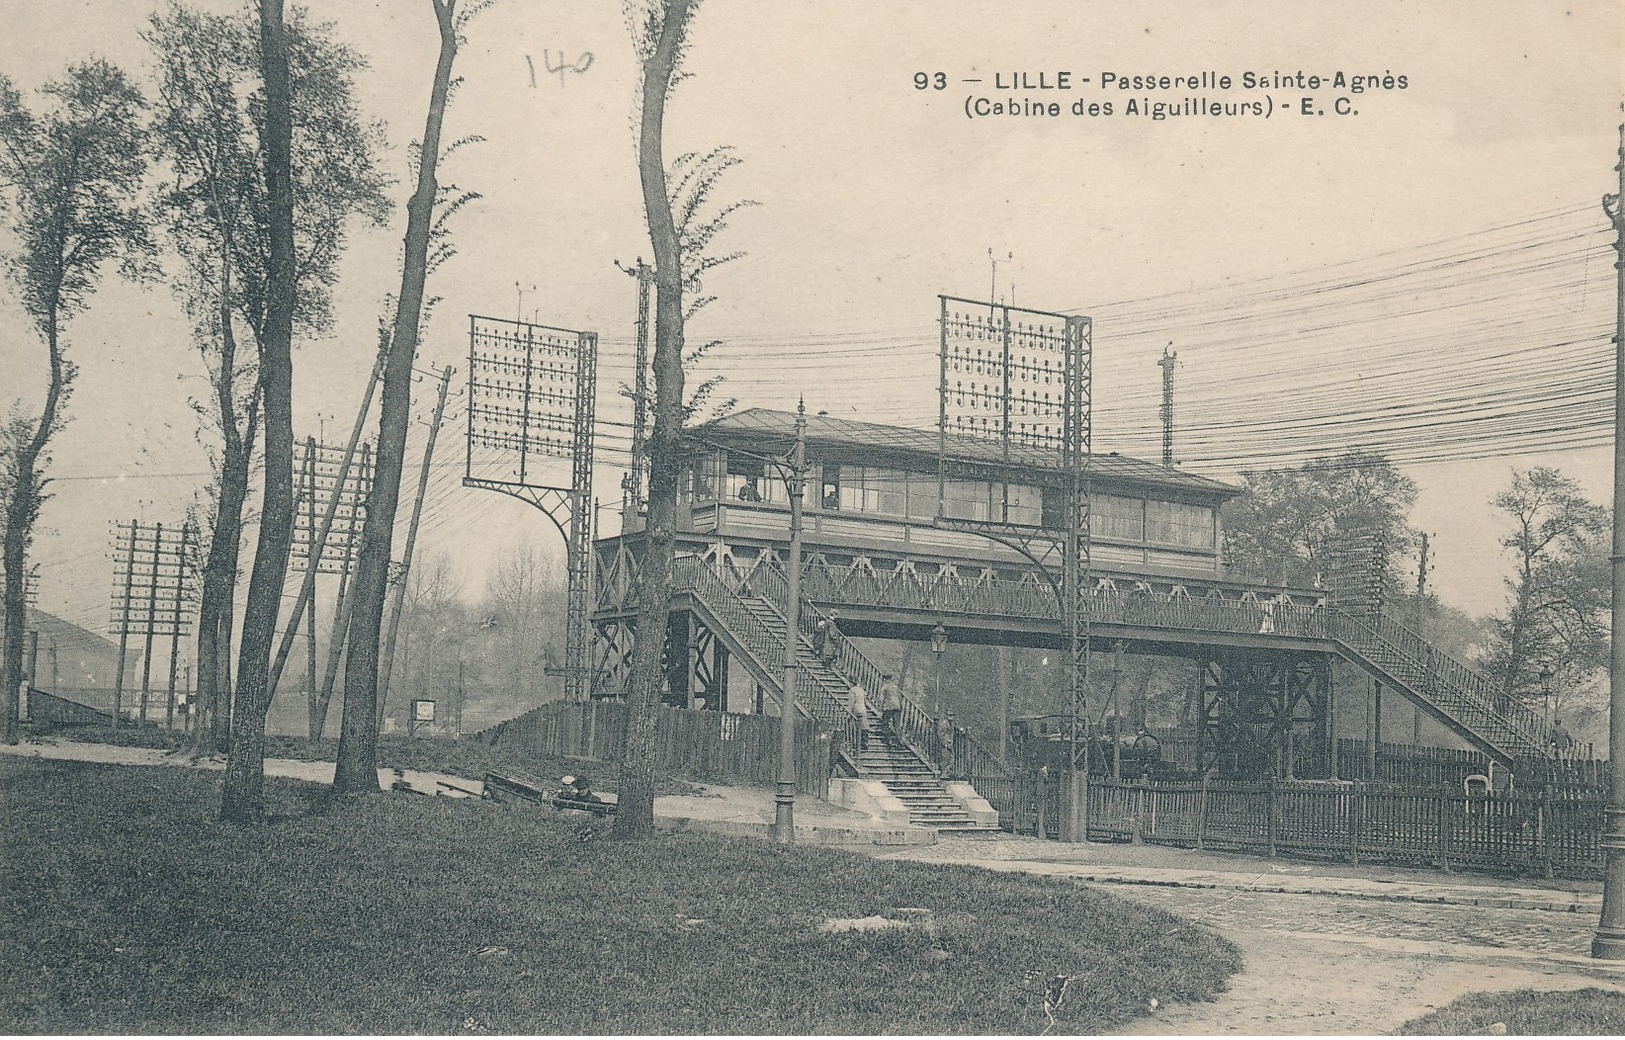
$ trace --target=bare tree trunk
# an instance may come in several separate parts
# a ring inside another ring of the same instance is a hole
[[[431,0],[440,35],[440,46],[421,149],[417,186],[409,202],[401,285],[383,381],[376,471],[369,496],[354,580],[354,611],[348,633],[344,707],[333,791],[338,794],[374,793],[379,790],[376,768],[379,647],[390,557],[409,425],[411,376],[416,354],[438,186],[436,172],[444,114],[457,47],[456,0]]]
[[[683,277],[680,245],[667,184],[662,144],[664,110],[693,6],[692,0],[667,0],[659,35],[643,64],[642,103],[638,145],[641,186],[655,263],[656,321],[653,366],[655,381],[654,421],[648,444],[650,460],[649,506],[639,568],[639,608],[619,784],[619,798],[613,834],[621,840],[653,837],[655,731],[661,676],[660,659],[668,620],[680,463],[677,444],[681,434],[684,386],[683,357]]]
[[[197,724],[193,734],[194,747],[223,751],[229,747],[230,689],[230,656],[233,628],[233,600],[236,594],[243,512],[249,489],[251,467],[259,410],[257,390],[247,409],[245,429],[239,429],[235,393],[236,343],[232,327],[229,274],[223,275],[220,315],[222,326],[220,374],[216,389],[223,439],[222,459],[214,522],[202,576],[198,626]]]
[[[195,738],[197,745],[223,750],[227,747],[230,693],[229,662],[233,630],[231,601],[236,593],[242,523],[241,514],[248,490],[248,461],[231,459],[223,466],[216,519],[203,575],[199,614],[197,705],[200,713]]]
[[[289,61],[282,0],[260,0],[260,52],[265,91],[265,122],[262,142],[269,207],[269,254],[265,318],[260,343],[260,372],[265,430],[263,499],[259,532],[244,618],[238,669],[238,685],[222,801],[222,818],[243,823],[257,820],[263,813],[264,728],[272,692],[268,686],[269,659],[286,575],[293,523],[292,328],[297,294],[291,171],[291,105]]]

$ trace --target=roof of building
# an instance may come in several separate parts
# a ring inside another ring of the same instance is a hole
[[[28,607],[26,625],[29,629],[40,632],[42,639],[54,639],[62,646],[70,645],[99,652],[116,652],[118,644],[98,633],[36,607]]]
[[[922,430],[833,417],[825,414],[806,415],[806,438],[809,445],[885,451],[890,454],[931,459],[933,469],[939,450],[939,434],[934,430]],[[1166,468],[1145,460],[1113,453],[1093,455],[1090,467],[1091,477],[1175,489],[1207,497],[1229,497],[1241,493],[1239,488],[1217,480]],[[713,421],[689,431],[725,444],[768,440],[783,449],[795,436],[796,413],[764,408],[751,408]],[[1063,470],[1058,452],[1046,448],[1011,445],[1007,461],[1000,444],[951,434],[948,440],[949,457],[954,461],[999,467],[1010,466],[1058,473]]]

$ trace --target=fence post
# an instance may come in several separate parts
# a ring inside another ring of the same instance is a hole
[[[1350,860],[1352,865],[1359,865],[1359,840],[1360,832],[1363,827],[1365,781],[1357,780],[1353,782],[1348,814],[1349,824]]]
[[[1276,778],[1272,775],[1268,778],[1267,787],[1267,853],[1269,858],[1275,858],[1277,853],[1276,849],[1277,837],[1277,787]]]
[[[1542,847],[1543,869],[1544,877],[1550,879],[1554,874],[1549,822],[1545,810],[1552,789],[1550,784],[1543,786],[1537,805],[1537,833]]]
[[[1131,844],[1136,845],[1143,845],[1143,802],[1146,788],[1137,784],[1134,789],[1134,802],[1131,833]]]
[[[1199,815],[1196,847],[1199,851],[1205,849],[1205,840],[1208,822],[1209,808],[1209,778],[1204,774],[1201,783],[1201,788],[1199,798]]]
[[[1439,867],[1442,872],[1450,874],[1449,850],[1451,842],[1451,794],[1441,793],[1438,797],[1438,823]]]
[[[1045,821],[1047,801],[1047,767],[1041,767],[1038,771],[1038,791],[1035,835],[1041,839],[1047,838]]]

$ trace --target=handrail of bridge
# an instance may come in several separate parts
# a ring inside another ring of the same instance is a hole
[[[1399,657],[1412,673],[1400,678],[1426,684],[1415,692],[1436,700],[1447,699],[1454,701],[1454,706],[1500,728],[1545,756],[1544,727],[1539,715],[1460,662],[1433,647],[1411,630],[1384,614],[1368,620],[1334,608],[1330,613],[1335,625],[1334,634],[1338,641],[1357,649],[1380,646]]]
[[[900,736],[917,752],[944,771],[962,763],[972,775],[1001,777],[1010,775],[1006,766],[978,739],[967,731],[960,731],[951,750],[945,746],[934,718],[904,693],[899,721]],[[883,671],[845,636],[835,639],[835,660],[840,674],[862,684],[872,699],[876,697],[884,679]],[[774,605],[788,602],[788,581],[783,571],[770,563],[755,570],[756,579]],[[810,640],[820,619],[833,623],[833,619],[803,595],[799,614],[801,631]]]
[[[673,589],[688,591],[700,598],[717,618],[732,629],[769,667],[774,660],[782,662],[784,648],[763,622],[728,584],[698,556],[682,556],[673,561]],[[857,747],[858,727],[845,706],[814,680],[797,684],[797,700],[810,716],[838,730],[849,747]],[[773,675],[775,686],[782,698],[782,681]]]
[[[938,612],[1058,621],[1061,610],[1052,589],[1032,582],[979,576],[928,574],[913,571],[857,572],[814,561],[804,574],[803,588],[807,598],[856,603]],[[1289,636],[1317,639],[1328,639],[1323,609],[1315,606],[1186,595],[1177,596],[1139,591],[1094,589],[1089,598],[1091,620],[1143,627]]]
[[[1482,733],[1545,753],[1543,727],[1534,713],[1463,664],[1437,650],[1395,620],[1382,615],[1370,623],[1334,607],[1114,589],[1094,589],[1088,599],[1091,620],[1131,627],[1292,637],[1339,642],[1411,685],[1413,694],[1427,698]],[[812,560],[804,573],[803,590],[809,598],[955,614],[1059,620],[1060,608],[1050,588],[1030,582],[968,574],[895,570],[856,570]],[[1382,656],[1394,657],[1404,665],[1384,664]]]

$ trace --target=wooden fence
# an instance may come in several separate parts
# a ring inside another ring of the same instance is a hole
[[[1380,742],[1375,747],[1375,773],[1372,769],[1366,741],[1342,737],[1338,741],[1338,766],[1341,779],[1363,780],[1408,787],[1446,786],[1459,790],[1464,779],[1471,775],[1490,775],[1489,759],[1481,751]],[[1579,747],[1579,753],[1552,758],[1519,758],[1511,769],[1513,787],[1529,793],[1555,784],[1577,793],[1591,793],[1605,799],[1611,775],[1607,761],[1590,758],[1588,745]],[[1499,766],[1495,773],[1505,775]]]
[[[779,719],[772,717],[659,707],[657,711],[655,773],[692,780],[763,785],[775,782],[779,757]],[[583,758],[611,762],[619,758],[625,728],[626,706],[619,702],[597,701],[581,704],[556,701],[480,733],[476,739],[530,753]],[[829,732],[803,720],[796,730],[797,792],[826,798],[831,767],[831,742]]]
[[[1126,841],[1343,860],[1486,870],[1547,877],[1600,878],[1604,798],[1577,795],[1558,787],[1470,796],[1443,788],[1432,790],[1403,789],[1357,781],[1134,783],[1094,779],[1088,787],[1088,830],[1091,840]],[[1020,832],[1057,837],[1063,804],[1065,776],[1015,778],[1004,791],[982,792],[1001,810],[1001,823]]]
[[[1486,775],[1489,760],[1481,751],[1378,742],[1375,748],[1375,771],[1371,767],[1370,745],[1363,739],[1339,738],[1337,742],[1338,774],[1341,779],[1373,781],[1386,784],[1416,787],[1448,786],[1459,790],[1464,778],[1471,775]]]

